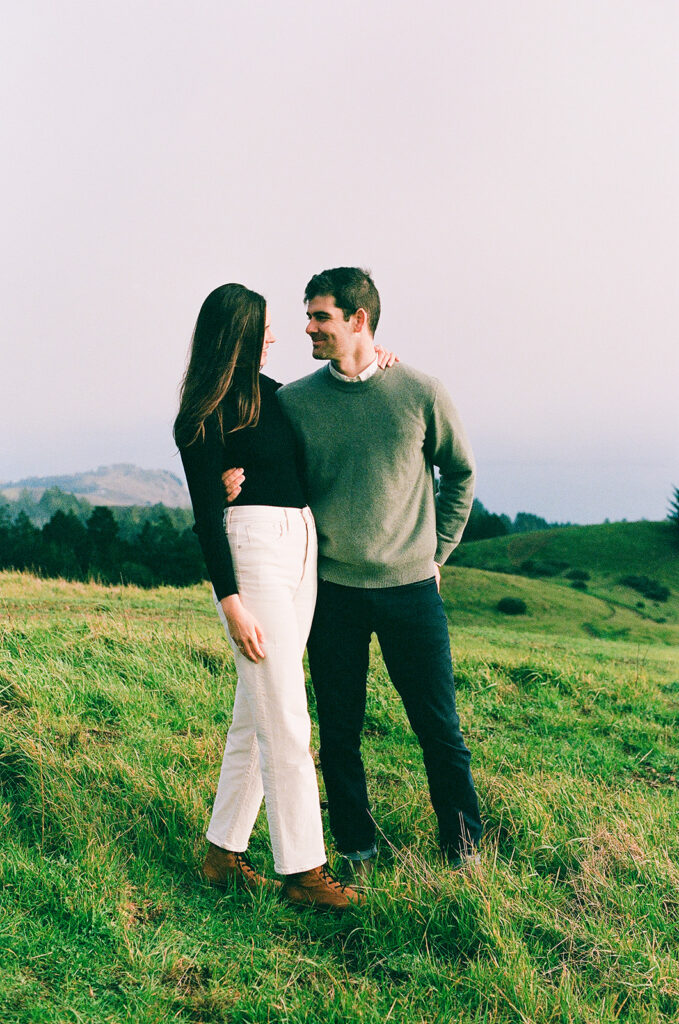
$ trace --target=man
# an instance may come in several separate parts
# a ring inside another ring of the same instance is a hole
[[[438,590],[441,566],[460,540],[471,507],[474,477],[473,457],[454,406],[439,381],[401,364],[385,371],[378,369],[373,337],[380,317],[380,297],[369,274],[357,268],[337,268],[314,275],[304,291],[313,358],[331,361],[324,368],[279,390],[279,399],[302,447],[308,500],[315,517],[319,543],[319,588],[314,620],[307,647],[319,719],[321,765],[327,793],[330,825],[339,851],[351,862],[358,878],[368,874],[377,849],[360,748],[371,634],[377,634],[388,673],[403,701],[407,715],[421,745],[443,854],[454,865],[472,855],[482,833],[478,803],[457,715],[447,621]],[[440,471],[440,486],[435,496],[434,466]]]

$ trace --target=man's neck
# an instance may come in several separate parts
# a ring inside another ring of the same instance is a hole
[[[336,371],[345,376],[352,378],[357,376],[361,373],[373,362],[376,357],[374,346],[371,340],[369,345],[362,346],[356,351],[349,354],[345,355],[339,360],[332,360],[332,364]]]

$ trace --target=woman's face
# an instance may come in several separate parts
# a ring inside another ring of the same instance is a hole
[[[264,366],[267,361],[267,355],[269,346],[275,343],[276,339],[271,329],[270,319],[270,315],[267,307],[265,315],[265,327],[264,342],[261,357],[260,368]]]

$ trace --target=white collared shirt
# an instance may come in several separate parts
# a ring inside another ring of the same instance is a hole
[[[330,373],[337,379],[347,383],[364,382],[374,375],[378,368],[378,358],[376,355],[374,360],[362,371],[357,375],[353,377],[349,377],[336,370],[331,361],[329,364]]]

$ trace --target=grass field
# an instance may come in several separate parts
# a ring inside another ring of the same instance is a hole
[[[14,573],[0,574],[0,782],[1,786],[0,1019],[15,1022],[195,1022],[440,1022],[466,1024],[676,1022],[679,1018],[679,780],[677,606],[674,594],[659,613],[616,602],[614,576],[601,566],[588,594],[557,583],[452,566],[444,571],[443,595],[450,618],[462,724],[470,747],[487,833],[479,869],[453,874],[440,863],[420,752],[374,650],[364,745],[375,816],[381,831],[379,864],[366,905],[339,918],[288,908],[273,895],[222,894],[203,885],[198,872],[235,682],[233,665],[206,587],[152,590],[47,581]],[[250,850],[259,868],[272,872],[265,817],[261,814]],[[494,609],[507,593],[524,597],[529,614],[509,619]]]

